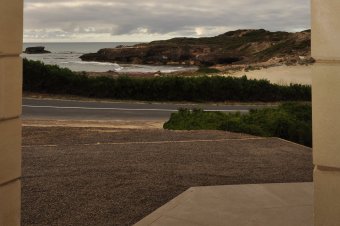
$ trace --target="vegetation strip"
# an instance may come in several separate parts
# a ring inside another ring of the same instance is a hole
[[[233,132],[245,133],[259,136],[270,137],[278,137],[307,146],[312,146],[312,117],[311,104],[305,103],[285,103],[275,108],[271,108],[252,110],[247,114],[233,113],[227,114],[220,112],[205,112],[199,109],[191,111],[187,109],[182,109],[177,113],[173,113],[169,121],[165,123],[163,127],[166,129],[177,130],[223,130]]]
[[[24,91],[55,94],[67,94],[88,97],[128,100],[155,101],[182,101],[205,102],[209,101],[216,102],[234,101],[246,102],[265,102],[288,101],[311,101],[311,87],[307,85],[289,84],[291,85],[282,85],[272,84],[266,80],[257,80],[249,79],[245,76],[241,78],[215,76],[211,77],[205,76],[186,77],[174,76],[169,76],[146,78],[134,78],[126,76],[121,76],[117,78],[107,77],[89,77],[84,73],[75,73],[68,69],[61,68],[57,66],[46,65],[40,62],[24,59],[24,79],[23,83]]]

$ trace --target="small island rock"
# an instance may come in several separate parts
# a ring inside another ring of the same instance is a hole
[[[42,54],[51,53],[51,52],[44,49],[46,48],[42,46],[39,46],[35,47],[27,47],[25,51],[24,52],[24,53],[29,54]]]

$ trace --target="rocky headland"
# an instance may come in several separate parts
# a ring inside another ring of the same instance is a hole
[[[254,65],[267,66],[281,64],[295,65],[300,64],[308,64],[314,62],[310,56],[311,48],[311,34],[310,30],[295,33],[283,32],[272,32],[261,29],[259,30],[241,30],[231,31],[214,37],[198,38],[176,38],[168,40],[139,44],[132,46],[119,46],[115,48],[102,49],[95,53],[86,54],[81,56],[82,61],[88,61],[111,62],[125,64],[169,65],[193,65],[206,67],[224,65]]]

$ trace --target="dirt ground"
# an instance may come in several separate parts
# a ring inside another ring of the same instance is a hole
[[[92,128],[62,127],[36,127],[24,126],[23,131],[23,167],[22,190],[22,225],[83,225],[99,226],[114,225],[131,225],[189,188],[195,186],[262,183],[295,182],[311,182],[313,169],[311,149],[275,138],[259,138],[250,136],[219,131],[183,131],[179,132],[156,129],[141,130],[137,129]]]
[[[163,127],[164,121],[157,121],[135,120],[131,121],[127,120],[113,120],[109,121],[103,120],[101,121],[85,120],[32,120],[23,120],[23,126],[30,127],[65,127],[88,128],[104,128],[127,129],[162,129]]]

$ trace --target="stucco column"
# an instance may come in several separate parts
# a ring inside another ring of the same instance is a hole
[[[313,148],[315,169],[314,173],[315,193],[315,226],[336,226],[340,225],[340,0],[312,0],[312,56],[316,59],[316,63],[313,67],[313,139],[314,144]]]
[[[11,226],[20,225],[20,201],[21,187],[20,183],[21,169],[21,125],[20,118],[21,111],[22,77],[22,61],[19,55],[22,51],[23,9],[23,0],[0,0],[0,226]]]

